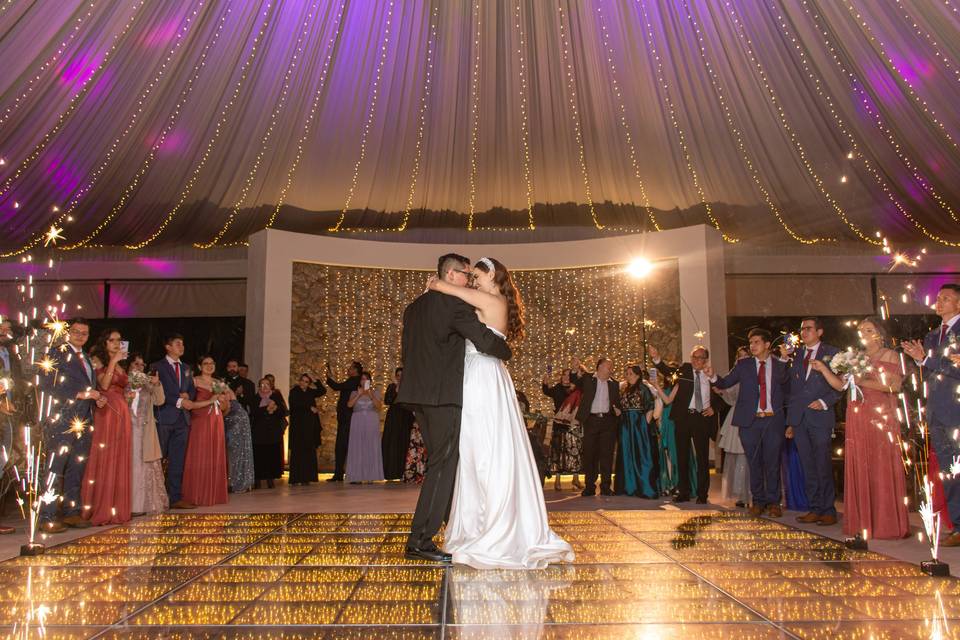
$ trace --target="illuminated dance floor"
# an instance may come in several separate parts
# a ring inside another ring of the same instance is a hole
[[[410,514],[168,514],[142,519],[49,549],[39,558],[17,558],[0,564],[0,620],[6,633],[23,637],[192,638],[196,637],[405,639],[476,638],[905,638],[960,637],[960,580],[925,577],[917,567],[870,552],[849,551],[840,543],[772,521],[715,511],[550,512],[551,525],[575,547],[577,563],[538,571],[482,571],[404,560],[403,550]],[[38,613],[45,617],[43,630],[37,627]]]

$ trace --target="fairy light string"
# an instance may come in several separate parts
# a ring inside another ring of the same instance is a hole
[[[524,31],[524,18],[521,3],[517,2],[515,6],[514,15],[518,36],[518,72],[520,93],[519,102],[521,121],[521,145],[523,164],[523,180],[524,180],[529,230],[535,230],[534,207],[534,191],[531,164],[530,135],[530,128],[528,108],[528,72],[525,29]]]
[[[294,48],[294,52],[288,64],[284,75],[280,97],[274,106],[266,129],[260,138],[257,154],[245,178],[241,191],[224,224],[218,232],[210,241],[203,243],[194,243],[194,247],[204,249],[213,247],[220,241],[238,215],[243,204],[246,200],[254,182],[259,172],[262,161],[268,149],[280,115],[285,109],[290,92],[291,80],[304,51],[304,42],[317,9],[317,2],[313,2],[302,22]]]
[[[646,42],[653,60],[658,86],[662,91],[662,95],[667,108],[672,127],[675,131],[684,161],[696,192],[709,220],[720,233],[723,239],[729,243],[736,243],[741,240],[724,232],[715,216],[703,190],[686,141],[686,135],[679,121],[675,106],[670,94],[670,87],[665,78],[663,71],[663,64],[656,45],[652,23],[649,16],[645,0],[638,0],[645,28]]]
[[[577,87],[571,49],[565,25],[563,5],[558,2],[557,7],[561,52],[561,63],[568,95],[568,103],[570,115],[574,130],[574,138],[577,146],[579,166],[584,188],[584,193],[592,221],[597,230],[602,230],[606,227],[598,219],[592,195],[592,190],[583,139],[580,111],[578,105]]]
[[[136,99],[137,105],[129,119],[125,128],[111,143],[100,164],[88,177],[86,184],[75,193],[53,224],[58,225],[71,220],[76,209],[80,202],[93,188],[112,160],[122,142],[128,138],[144,111],[146,102],[152,92],[160,83],[176,53],[183,43],[184,37],[189,31],[192,24],[203,22],[196,19],[205,2],[201,0],[193,11],[188,14],[177,33],[174,44],[166,54],[160,68]],[[0,257],[10,257],[21,254],[34,248],[44,239],[44,234],[37,234],[26,244],[11,252],[0,253]],[[73,245],[60,248],[66,251]],[[54,208],[54,213],[59,212],[59,208]],[[108,216],[108,222],[113,216]]]
[[[480,0],[475,0],[472,7],[473,43],[473,57],[471,65],[470,100],[470,168],[468,180],[469,186],[467,231],[473,231],[477,188],[478,158],[479,138],[478,140],[479,119],[481,44]]]
[[[616,99],[618,114],[617,119],[623,131],[623,138],[628,150],[628,158],[641,195],[642,205],[654,229],[658,231],[662,230],[653,211],[648,193],[640,170],[636,148],[633,140],[631,128],[628,122],[623,92],[619,83],[615,61],[616,55],[610,40],[610,35],[604,15],[602,3],[597,3],[597,12],[601,28],[601,37],[604,47],[611,84],[611,90]]]
[[[875,240],[866,234],[854,223],[850,220],[841,206],[826,188],[823,181],[815,170],[798,136],[789,122],[781,102],[768,78],[764,68],[755,54],[751,40],[745,33],[744,25],[735,12],[732,3],[728,0],[724,0],[725,11],[720,11],[729,19],[739,40],[743,45],[744,51],[751,63],[751,67],[756,70],[757,75],[768,96],[769,100],[776,112],[782,128],[791,142],[807,172],[824,198],[842,221],[860,240],[873,244],[878,244]]]
[[[851,150],[846,158],[858,160],[871,176],[889,201],[905,219],[912,223],[922,234],[944,246],[960,246],[960,243],[954,243],[930,231],[914,216],[894,194],[887,180],[862,151],[850,127],[846,125],[825,83],[813,69],[806,54],[799,44],[795,44],[795,49],[798,53],[802,67],[814,84],[817,95],[824,99],[829,111],[839,130],[849,142]],[[812,13],[809,6],[805,4],[804,11],[815,25],[827,49],[843,75],[851,79],[851,85],[855,92],[861,96],[861,104],[872,116],[875,112],[869,99],[864,92],[859,78],[844,65],[831,39],[831,35],[818,13]],[[785,17],[775,6],[770,6],[776,13],[778,23],[785,36],[796,42],[796,38],[791,33]],[[893,148],[905,163],[908,161],[900,150],[898,145],[894,144]],[[871,244],[878,244],[876,240],[871,240]]]
[[[705,45],[701,28],[687,0],[683,0],[683,9],[697,37],[698,48],[703,65],[708,74],[715,94],[723,112],[729,133],[736,143],[744,165],[749,171],[754,182],[771,212],[790,237],[803,244],[816,244],[822,242],[834,242],[836,238],[825,238],[819,237],[807,238],[800,235],[789,226],[784,219],[781,211],[764,185],[758,170],[749,153],[744,142],[742,132],[735,122],[733,114],[726,99],[724,89],[714,68],[707,56]]]
[[[58,118],[53,126],[34,147],[32,151],[19,163],[14,173],[5,180],[0,188],[0,197],[5,196],[14,182],[21,177],[26,169],[40,156],[54,136],[58,134],[87,94],[90,87],[95,86],[90,82],[95,78],[99,79],[102,71],[111,60],[119,45],[125,38],[138,17],[139,11],[145,4],[145,0],[139,0],[133,7],[131,16],[120,32],[113,39],[111,45],[97,66],[81,83],[80,88],[69,101],[66,109]]]
[[[912,26],[915,33],[926,40],[931,46],[935,57],[941,62],[947,72],[952,74],[954,79],[960,81],[960,66],[955,62],[950,60],[947,56],[941,49],[941,44],[927,31],[922,28],[916,19],[915,20],[904,5],[903,0],[894,0],[895,4],[901,11],[897,12]]]
[[[331,232],[340,232],[358,186],[360,171],[365,158],[369,134],[376,116],[379,101],[381,76],[389,48],[394,4],[394,0],[389,0],[385,23],[383,39],[380,48],[380,53],[375,72],[375,76],[371,90],[371,95],[361,136],[359,154],[353,169],[353,173],[347,195],[337,223],[327,230]]]

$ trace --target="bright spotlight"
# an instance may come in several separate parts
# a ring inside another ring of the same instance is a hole
[[[626,270],[633,278],[642,279],[649,275],[653,268],[653,263],[644,258],[636,258],[627,266]]]

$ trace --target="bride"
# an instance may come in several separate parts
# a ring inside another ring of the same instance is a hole
[[[481,569],[540,569],[553,562],[573,562],[574,553],[570,545],[549,528],[542,487],[511,377],[500,359],[480,353],[468,339],[466,343],[463,383],[463,403],[459,447],[460,459],[450,514],[445,531],[445,550],[452,555],[453,562]],[[513,344],[523,338],[524,329],[522,301],[509,273],[501,263],[489,258],[481,258],[472,269],[473,288],[456,286],[433,277],[428,280],[428,288],[461,299],[476,308],[479,320]]]

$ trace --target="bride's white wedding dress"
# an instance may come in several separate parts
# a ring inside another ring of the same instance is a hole
[[[549,528],[542,487],[512,380],[503,363],[498,358],[480,353],[468,339],[465,352],[463,406],[459,445],[460,458],[450,516],[445,531],[445,550],[453,555],[453,562],[481,569],[539,569],[556,562],[572,562],[574,558],[572,547]]]

